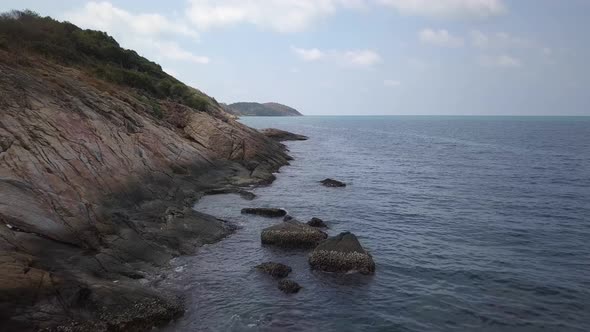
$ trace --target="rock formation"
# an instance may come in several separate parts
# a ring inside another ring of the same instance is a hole
[[[357,271],[363,274],[373,274],[375,270],[375,264],[370,254],[363,249],[356,236],[349,232],[343,232],[320,243],[310,255],[309,260],[310,266],[314,269],[330,272],[342,272]]]
[[[302,288],[299,284],[292,280],[288,279],[284,279],[278,282],[278,288],[282,291],[287,294],[291,294],[296,293]]]
[[[269,129],[265,129],[261,130],[261,133],[270,138],[276,141],[294,141],[307,140],[308,138],[307,136],[291,133],[286,131],[273,128],[267,128]]]
[[[287,277],[290,272],[292,272],[292,271],[291,267],[281,263],[270,262],[266,262],[256,266],[257,269],[277,278],[283,278]]]
[[[327,228],[327,226],[322,219],[314,217],[309,221],[308,220],[307,224],[312,227],[325,228]]]
[[[345,183],[340,181],[329,178],[328,178],[321,181],[319,182],[323,185],[327,187],[345,187],[346,185]]]
[[[283,217],[287,215],[287,211],[283,209],[273,208],[243,208],[241,211],[242,214],[252,214],[261,216],[266,217],[274,218],[275,217]]]
[[[261,234],[261,240],[262,244],[276,245],[276,246],[288,248],[312,248],[314,247],[323,240],[327,238],[327,234],[318,229],[292,219],[264,229]]]
[[[131,51],[120,49],[114,40],[104,33],[86,30],[28,13],[17,13],[0,18],[0,232],[0,324],[3,330],[27,331],[61,326],[70,330],[129,330],[148,330],[182,313],[182,305],[176,298],[167,296],[150,286],[172,257],[192,252],[199,245],[220,240],[234,228],[224,221],[188,209],[205,190],[249,184],[268,183],[274,179],[273,172],[289,162],[283,146],[228,116],[213,99],[163,73],[160,67]],[[121,56],[109,63],[106,56]],[[54,41],[47,38],[64,33]],[[102,53],[101,45],[107,45],[107,52]],[[37,50],[50,44],[44,52]]]

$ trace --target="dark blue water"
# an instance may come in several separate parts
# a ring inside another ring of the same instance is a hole
[[[176,273],[167,281],[184,290],[189,308],[184,317],[170,327],[171,331],[485,331],[590,331],[590,118],[472,117],[305,117],[301,118],[243,118],[243,122],[256,128],[275,127],[307,135],[311,140],[286,144],[295,158],[291,166],[283,168],[272,186],[253,190],[259,197],[250,203],[232,195],[206,197],[196,205],[196,209],[240,224],[243,228],[223,242],[202,248],[196,256],[175,259]],[[309,271],[305,251],[287,251],[260,246],[260,231],[278,220],[239,215],[240,208],[248,206],[283,207],[300,220],[319,217],[329,222],[331,235],[347,230],[357,234],[361,242],[373,255],[377,265],[375,276],[325,274]],[[297,295],[284,295],[276,287],[276,281],[253,270],[255,265],[268,260],[283,262],[293,267],[292,278],[304,287]],[[323,188],[316,182],[331,176],[349,183],[345,189]]]

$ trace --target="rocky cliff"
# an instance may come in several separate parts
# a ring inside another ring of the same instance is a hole
[[[78,63],[72,64],[33,50],[10,47],[0,45],[0,267],[0,331],[40,330],[145,330],[165,322],[182,312],[181,301],[156,287],[169,260],[175,256],[192,252],[201,244],[219,240],[234,230],[231,224],[193,211],[190,207],[207,189],[270,182],[273,178],[272,173],[289,161],[282,145],[233,120],[211,99],[195,108],[187,99],[156,95],[140,88],[97,77],[96,72]]]

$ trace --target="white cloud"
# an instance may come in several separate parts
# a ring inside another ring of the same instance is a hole
[[[109,2],[89,2],[81,9],[66,13],[65,18],[73,23],[87,28],[110,32],[123,31],[145,36],[157,36],[170,34],[177,35],[182,35],[197,38],[199,34],[187,25],[182,23],[173,21],[159,14],[133,14],[119,8],[115,7]]]
[[[335,50],[323,51],[316,48],[306,49],[302,48],[292,47],[293,52],[304,61],[310,62],[327,60],[342,65],[352,67],[362,67],[367,68],[373,66],[383,61],[380,54],[372,50],[355,50],[339,51]]]
[[[305,61],[316,61],[321,59],[325,57],[325,53],[316,48],[309,49],[305,49],[294,47],[292,47],[292,49],[299,57]]]
[[[378,0],[379,3],[392,7],[403,14],[435,17],[456,18],[483,18],[503,14],[507,9],[501,0]]]
[[[464,43],[463,38],[451,35],[447,30],[442,29],[440,30],[424,29],[418,33],[419,38],[422,43],[445,47],[462,47]]]
[[[397,80],[386,79],[383,83],[385,87],[397,87],[401,85],[401,82]]]
[[[153,45],[157,49],[160,56],[167,59],[174,60],[187,61],[199,64],[207,64],[211,61],[207,56],[199,56],[195,55],[190,52],[183,49],[177,44],[174,42],[154,42]]]
[[[321,18],[332,14],[341,8],[360,8],[365,6],[366,0],[251,0],[247,1],[241,0],[219,0],[215,1],[205,0],[189,0],[189,7],[186,13],[188,18],[201,30],[234,25],[245,23],[251,24],[281,32],[295,32],[304,30]]]
[[[503,32],[500,32],[492,34],[487,34],[478,30],[473,30],[470,32],[471,40],[471,44],[475,47],[483,49],[497,49],[520,48],[529,48],[533,47],[533,43],[525,39],[518,37],[513,36]]]
[[[480,65],[487,67],[513,67],[511,68],[521,67],[522,65],[521,61],[518,59],[508,55],[496,55],[492,56],[488,55],[484,55],[479,58]]]
[[[114,6],[108,2],[89,2],[82,8],[63,14],[65,19],[81,27],[105,31],[111,35],[124,47],[136,50],[141,54],[149,55],[159,59],[167,59],[177,61],[186,61],[201,64],[206,64],[210,62],[209,58],[203,56],[195,55],[179,46],[176,42],[170,41],[174,37],[184,37],[194,40],[198,39],[199,34],[187,24],[180,21],[175,21],[159,14],[146,13],[134,14]]]

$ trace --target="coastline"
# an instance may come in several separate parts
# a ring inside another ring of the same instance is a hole
[[[152,104],[129,90],[98,81],[77,69],[61,66],[35,56],[18,63],[6,52],[0,53],[0,90],[3,112],[0,121],[0,222],[0,326],[6,331],[99,331],[114,330],[137,331],[163,324],[184,310],[175,295],[166,295],[152,287],[172,258],[191,253],[203,244],[218,241],[232,232],[234,227],[228,223],[192,210],[192,204],[207,192],[234,190],[250,185],[268,184],[274,180],[273,173],[290,160],[285,146],[234,120],[213,104],[201,112],[169,100],[159,101],[159,108],[166,117],[154,116]]]

